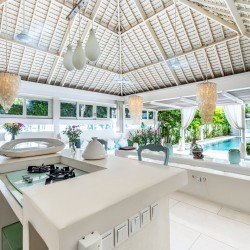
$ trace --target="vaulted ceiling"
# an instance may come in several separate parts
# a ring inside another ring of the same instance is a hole
[[[208,57],[208,78],[215,78],[250,71],[250,1],[232,0],[178,0],[176,13],[173,1],[167,0],[89,0],[79,16],[77,15],[70,26],[66,18],[73,6],[73,0],[25,0],[26,10],[26,24],[33,41],[27,45],[16,41],[16,35],[22,31],[22,0],[0,0],[0,71],[6,70],[21,75],[23,80],[117,95],[126,95],[200,81],[206,79],[206,49]],[[101,48],[101,55],[96,63],[89,62],[84,70],[68,72],[63,65],[63,56],[69,41],[69,34],[71,34],[74,49],[79,38],[79,34],[85,45],[92,22]],[[174,69],[172,65],[174,61],[175,37],[176,35],[176,57],[181,66]],[[8,55],[7,66],[5,61],[6,48],[6,9],[7,11],[7,25]],[[122,72],[124,83],[117,81],[118,77]],[[175,12],[176,14],[176,33],[175,30]]]

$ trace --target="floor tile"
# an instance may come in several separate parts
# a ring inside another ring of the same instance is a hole
[[[169,208],[170,208],[177,204],[179,201],[175,200],[170,198],[169,201]]]
[[[182,224],[190,228],[217,240],[233,247],[237,249],[244,250],[250,250],[250,226],[221,216],[193,206],[180,202],[170,209],[170,218],[174,221]]]
[[[180,201],[181,201],[184,203],[186,203],[193,206],[204,209],[213,213],[215,213],[217,214],[220,210],[222,206],[213,202],[212,202],[198,198],[198,197],[193,196],[180,192],[176,192],[172,194],[171,193],[170,198]]]
[[[190,249],[191,250],[234,250],[237,249],[230,246],[216,240],[204,235],[201,235],[195,242],[193,245]]]
[[[170,249],[173,250],[186,250],[190,249],[190,248],[198,237],[199,237],[200,233],[185,226],[179,223],[178,223],[171,221],[170,224],[170,245],[171,245]]]
[[[237,211],[227,207],[223,207],[218,214],[220,215],[228,218],[231,219],[244,223],[250,225],[250,214]]]

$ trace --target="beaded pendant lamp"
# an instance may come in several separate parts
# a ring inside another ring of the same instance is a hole
[[[19,92],[19,90],[21,82],[21,77],[15,74],[9,73],[7,71],[8,59],[7,52],[8,48],[7,35],[7,29],[8,25],[7,18],[7,1],[6,4],[6,72],[0,72],[0,103],[2,106],[5,112],[7,113],[13,104]]]

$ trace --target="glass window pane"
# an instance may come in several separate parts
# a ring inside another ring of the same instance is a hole
[[[147,119],[147,111],[142,111],[142,119]]]
[[[48,101],[40,100],[31,100],[27,99],[26,102],[26,111],[28,116],[48,116]]]
[[[93,105],[91,105],[79,104],[79,117],[85,118],[89,118],[93,117]]]
[[[154,112],[153,111],[149,111],[148,114],[148,119],[154,119]]]
[[[107,118],[107,115],[108,111],[107,107],[101,106],[97,106],[97,118]]]
[[[131,118],[130,113],[128,108],[125,108],[125,118]]]
[[[76,103],[67,103],[61,102],[60,105],[60,116],[63,117],[72,117],[76,118],[76,111],[77,107]]]
[[[14,102],[14,103],[10,109],[8,113],[6,113],[3,109],[1,105],[0,106],[0,114],[15,115],[23,115],[23,102],[24,102],[23,98],[16,98]]]
[[[110,118],[111,118],[115,119],[116,117],[116,108],[110,107]]]

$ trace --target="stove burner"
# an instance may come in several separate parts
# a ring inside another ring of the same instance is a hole
[[[41,164],[43,165],[41,166],[28,166],[27,172],[28,171],[30,173],[44,173],[49,172],[55,169],[54,164],[48,165]]]
[[[75,173],[73,167],[71,170],[68,166],[60,169],[57,166],[56,169],[52,169],[50,170],[50,174],[48,174],[49,178],[46,179],[45,184],[45,185],[59,181],[65,180],[70,178],[74,178],[75,177]]]

